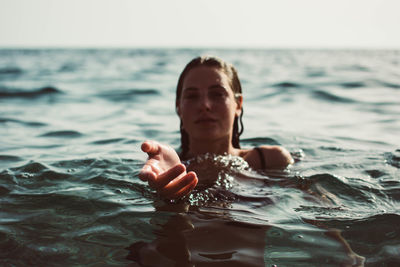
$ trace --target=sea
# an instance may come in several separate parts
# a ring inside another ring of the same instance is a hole
[[[400,50],[236,49],[193,48],[127,49],[4,49],[0,50],[0,266],[272,266],[400,266]],[[186,198],[176,201],[164,200],[137,176],[148,156],[139,149],[143,140],[154,140],[180,149],[179,121],[175,109],[175,91],[179,74],[191,59],[201,55],[217,56],[235,65],[242,83],[244,102],[243,130],[241,146],[247,148],[263,145],[282,145],[292,154],[295,164],[283,170],[254,171],[242,159],[227,155],[203,155],[184,163],[196,165],[200,179],[206,179]]]

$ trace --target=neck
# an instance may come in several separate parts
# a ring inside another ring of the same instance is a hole
[[[220,155],[226,153],[234,155],[238,154],[237,153],[237,149],[234,148],[231,141],[231,138],[223,138],[225,139],[209,140],[204,140],[190,139],[189,152],[188,150],[187,156],[189,157],[193,157],[207,153],[211,153]]]

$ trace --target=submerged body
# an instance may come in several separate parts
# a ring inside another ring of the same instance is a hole
[[[168,219],[163,221],[153,220],[155,238],[150,242],[136,242],[128,248],[130,252],[128,258],[143,266],[265,266],[276,262],[285,263],[289,266],[295,265],[302,261],[311,262],[317,266],[363,266],[364,258],[356,254],[342,237],[339,231],[328,227],[318,221],[303,219],[293,214],[293,203],[299,204],[325,206],[328,210],[334,206],[315,190],[314,186],[321,190],[319,184],[304,184],[298,179],[289,179],[288,171],[278,170],[271,171],[276,177],[271,178],[258,171],[254,171],[244,159],[238,156],[226,155],[217,155],[208,153],[184,161],[188,169],[194,170],[199,178],[199,183],[189,196],[180,201],[158,201],[154,203],[157,212],[168,214]],[[336,251],[328,256],[327,251]]]

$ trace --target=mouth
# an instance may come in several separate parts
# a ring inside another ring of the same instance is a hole
[[[217,121],[218,120],[212,119],[214,118],[205,117],[204,118],[200,118],[195,121],[196,124],[205,123],[213,123]]]

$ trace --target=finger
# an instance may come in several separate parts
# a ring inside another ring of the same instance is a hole
[[[143,181],[152,181],[156,179],[156,175],[152,170],[152,169],[149,165],[145,165],[140,172],[138,176]]]
[[[150,154],[157,154],[159,151],[159,144],[157,142],[153,141],[146,141],[142,143],[141,148],[143,152]]]
[[[176,193],[173,197],[177,199],[185,196],[191,192],[194,189],[198,182],[198,179],[195,173],[193,172],[191,172],[187,174],[189,175],[193,175],[194,177],[194,178],[191,183]]]
[[[178,164],[165,172],[159,175],[153,180],[149,180],[149,184],[152,188],[157,189],[163,188],[173,180],[180,176],[181,175],[185,172],[186,168],[183,164]]]
[[[177,197],[174,196],[185,187],[189,185],[194,181],[197,179],[193,172],[189,173],[172,181],[167,185],[159,190],[160,195],[164,197],[172,199]]]
[[[198,180],[195,173],[192,172],[184,176],[185,180],[186,178],[187,185],[182,184],[184,183],[180,184],[184,186],[179,189],[179,188],[174,192],[172,191],[168,193],[162,192],[161,195],[162,196],[169,199],[178,199],[188,194],[194,189],[197,184]]]

